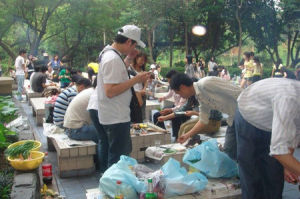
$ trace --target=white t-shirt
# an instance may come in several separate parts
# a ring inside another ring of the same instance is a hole
[[[98,73],[97,81],[98,89],[97,88],[98,94],[98,114],[100,123],[106,125],[121,123],[128,122],[130,121],[130,109],[129,107],[132,95],[130,89],[129,89],[122,93],[109,99],[106,95],[104,88],[104,84],[117,84],[125,82],[129,79],[127,69],[124,63],[121,59],[120,56],[113,51],[111,46],[106,46],[103,51],[105,51],[102,56]]]
[[[212,72],[214,67],[216,64],[214,61],[209,61],[208,64],[208,68],[209,72]]]
[[[25,64],[25,61],[23,57],[19,55],[16,59],[15,61],[16,75],[25,75],[24,69],[23,69],[22,65]]]
[[[143,83],[137,83],[133,86],[135,91],[137,92],[143,90],[144,86],[143,87]],[[132,67],[131,66],[129,70],[131,70],[135,72],[136,74],[140,73],[137,71]],[[133,78],[135,76],[131,75],[130,74],[130,78]]]
[[[88,105],[87,110],[98,110],[98,99],[97,90],[97,86],[93,91],[90,97]]]
[[[62,125],[66,128],[75,129],[81,128],[83,125],[87,125],[91,124],[91,119],[88,111],[87,110],[88,103],[91,95],[94,89],[93,88],[89,88],[82,91],[77,95],[74,98],[69,105],[66,112],[64,119],[64,125]]]

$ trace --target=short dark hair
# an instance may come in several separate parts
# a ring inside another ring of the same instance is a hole
[[[34,72],[39,72],[41,70],[41,66],[37,65],[35,66],[34,67]]]
[[[191,64],[193,59],[193,56],[191,55],[186,55],[187,63],[187,64]]]
[[[19,55],[25,54],[26,52],[26,50],[25,49],[21,49],[19,52]]]
[[[118,33],[114,39],[115,42],[121,44],[125,43],[129,38],[126,37],[122,35],[119,34]],[[131,39],[131,43],[133,44],[137,42],[136,41]],[[122,30],[123,32],[122,28],[121,30],[118,31],[121,31]]]
[[[181,73],[178,73],[172,77],[170,83],[170,88],[174,90],[178,91],[181,85],[183,85],[188,86],[188,87],[193,85],[193,82],[191,78],[185,74]]]
[[[254,56],[254,52],[251,51],[250,54],[250,56]]]
[[[92,84],[93,88],[96,88],[97,86],[97,75]]]
[[[251,55],[250,56],[250,52],[244,52],[243,55],[244,55],[249,59]]]
[[[91,87],[92,85],[90,80],[86,78],[82,77],[81,79],[80,77],[76,83],[78,85],[83,85],[87,88]]]
[[[44,65],[40,67],[40,72],[44,73],[45,72],[48,70],[47,66]]]
[[[176,70],[171,70],[167,72],[169,73],[166,74],[166,78],[169,78],[167,79],[171,78],[173,78],[171,77],[178,73]]]

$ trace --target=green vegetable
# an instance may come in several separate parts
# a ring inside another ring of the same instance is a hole
[[[165,153],[175,153],[176,151],[169,148],[163,151]]]
[[[27,141],[23,144],[19,145],[6,149],[5,154],[7,156],[9,156],[13,158],[17,158],[21,155],[22,155],[24,159],[28,159],[28,157],[30,153],[30,152],[35,146],[35,142],[31,141]]]

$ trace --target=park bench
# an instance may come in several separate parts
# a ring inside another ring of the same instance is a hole
[[[130,155],[131,157],[135,159],[139,162],[144,162],[145,158],[145,151],[147,147],[154,146],[156,140],[159,140],[160,144],[161,145],[166,144],[170,144],[171,142],[171,135],[168,131],[157,126],[151,123],[147,123],[148,127],[155,129],[153,130],[157,129],[157,131],[149,132],[146,134],[131,134],[132,144],[132,151]]]
[[[33,98],[40,98],[42,97],[42,93],[38,92],[34,92],[32,89],[27,87],[27,89],[25,86],[25,91],[26,99],[28,102],[30,106],[31,104],[30,99]]]
[[[32,112],[34,117],[36,117],[36,124],[37,126],[41,126],[43,122],[43,119],[45,115],[45,104],[46,98],[44,97],[40,97],[38,98],[32,98],[31,97],[30,102],[32,106]]]
[[[67,135],[64,134],[60,135],[54,135],[48,137],[48,142],[51,141],[57,153],[57,157],[58,171],[60,177],[70,177],[87,175],[92,174],[95,170],[94,161],[94,157],[93,157],[96,153],[96,143],[92,141],[79,141],[70,139]]]
[[[0,77],[0,95],[11,95],[12,93],[12,87],[14,80],[10,77]]]

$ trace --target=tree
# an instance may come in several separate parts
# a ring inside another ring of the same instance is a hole
[[[288,50],[287,54],[286,65],[290,67],[290,60],[291,62],[291,67],[295,67],[300,61],[299,55],[300,51],[300,44],[299,35],[300,25],[299,27],[300,21],[300,3],[299,1],[291,0],[282,0],[279,5],[281,9],[279,12],[282,13],[282,17],[283,23],[285,27],[283,34],[287,34],[287,50]]]

